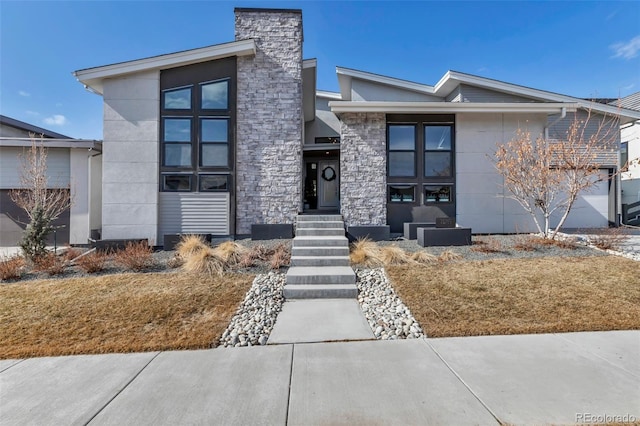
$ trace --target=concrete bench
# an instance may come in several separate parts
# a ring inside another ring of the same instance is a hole
[[[435,222],[404,222],[404,238],[406,239],[413,240],[417,238],[417,229],[421,227],[430,228],[435,228]]]
[[[427,228],[421,227],[417,229],[417,234],[418,244],[423,247],[440,246],[459,246],[470,245],[472,244],[471,235],[471,228],[455,227],[457,228]]]

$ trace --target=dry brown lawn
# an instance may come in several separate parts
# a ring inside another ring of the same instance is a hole
[[[80,278],[39,280],[0,285],[0,359],[57,355],[209,348],[215,345],[250,287],[254,276],[246,274],[228,274],[212,277],[201,276],[177,273],[119,274]]]
[[[620,257],[607,256],[603,257],[555,257],[482,261],[456,262],[419,266],[388,266],[387,271],[397,293],[409,308],[428,336],[433,337],[562,332],[632,329],[640,329],[640,263]]]

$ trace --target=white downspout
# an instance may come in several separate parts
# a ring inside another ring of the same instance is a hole
[[[565,118],[567,114],[567,110],[566,107],[562,107],[561,110],[561,115],[553,122],[544,127],[544,137],[545,141],[548,141],[549,137],[549,128],[554,125],[558,123],[561,120]]]

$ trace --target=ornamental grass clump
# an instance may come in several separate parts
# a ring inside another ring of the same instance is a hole
[[[438,261],[442,262],[446,262],[458,260],[462,259],[462,256],[459,254],[447,249],[447,250],[443,251],[438,257]]]
[[[411,261],[411,257],[401,248],[395,245],[381,247],[379,256],[382,262],[386,265],[400,265],[408,263]]]
[[[424,250],[420,250],[422,251],[414,252],[411,256],[411,260],[414,262],[422,264],[430,264],[434,263],[438,261],[438,259],[435,255],[431,254]]]
[[[360,238],[351,244],[350,259],[352,264],[359,265],[366,267],[378,267],[384,264],[380,247],[374,242],[367,238]]]
[[[239,264],[244,255],[248,253],[249,249],[233,241],[227,241],[222,243],[213,249],[214,255],[220,259],[226,269],[232,268]]]
[[[183,235],[179,243],[177,244],[176,249],[178,256],[184,259],[197,252],[210,248],[207,244],[203,237],[199,235]]]
[[[185,271],[196,274],[203,274],[209,276],[222,275],[225,270],[225,265],[223,260],[210,248],[205,248],[207,249],[197,251],[185,258],[183,266],[182,266]]]

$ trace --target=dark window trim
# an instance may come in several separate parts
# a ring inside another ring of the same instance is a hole
[[[193,90],[194,84],[189,84],[180,87],[176,87],[166,88],[161,90],[161,110],[174,113],[184,113],[188,112],[190,116],[194,110],[194,95]],[[176,91],[185,89],[188,88],[192,88],[191,95],[191,104],[189,109],[185,109],[165,108],[164,96],[168,92]]]
[[[455,203],[456,196],[455,191],[455,184],[447,182],[430,182],[422,184],[422,205],[450,205]],[[449,201],[441,202],[426,202],[426,186],[446,186],[450,187],[450,197]]]
[[[387,123],[386,130],[386,139],[387,161],[386,173],[388,177],[399,179],[417,178],[418,174],[419,161],[417,157],[418,150],[417,127],[418,123],[413,122],[405,123],[397,122],[399,123],[393,122],[395,123]],[[390,145],[389,130],[391,126],[413,126],[414,130],[414,150],[391,150]],[[397,175],[391,176],[389,173],[390,166],[389,165],[390,153],[413,153],[414,155],[413,163],[414,169],[414,175]]]
[[[201,82],[198,83],[199,91],[198,95],[199,103],[197,109],[201,111],[211,111],[216,113],[220,112],[224,112],[228,114],[231,108],[230,105],[231,98],[230,94],[231,88],[231,77],[225,77],[223,78],[217,79]],[[209,84],[216,83],[221,82],[227,82],[227,104],[226,108],[206,108],[202,107],[202,86]]]
[[[198,192],[207,192],[205,193],[214,192],[229,193],[233,193],[232,188],[233,190],[233,180],[231,174],[219,173],[198,173]],[[227,189],[202,189],[201,182],[202,178],[207,176],[221,176],[226,177],[227,181]]]
[[[160,183],[160,192],[192,192],[194,184],[194,177],[193,173],[183,173],[178,172],[174,173],[162,173]],[[189,178],[189,184],[190,188],[188,190],[172,189],[165,188],[165,178],[171,176],[183,176]]]
[[[388,183],[387,186],[387,203],[407,205],[411,204],[415,205],[419,204],[419,198],[416,193],[417,185],[416,183]],[[391,187],[407,187],[413,189],[413,201],[398,200],[394,201],[391,199]]]

